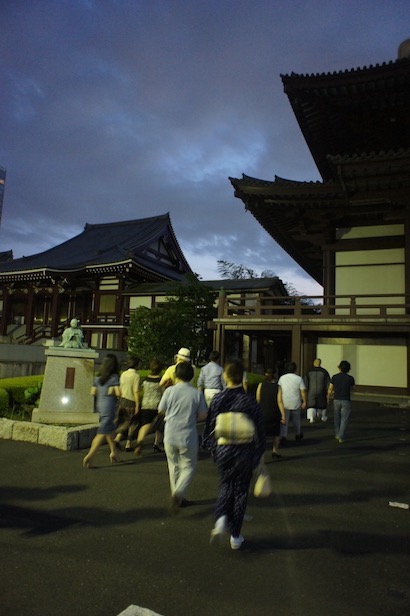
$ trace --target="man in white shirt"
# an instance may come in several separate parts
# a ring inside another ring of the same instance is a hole
[[[197,384],[198,389],[204,393],[206,403],[208,408],[213,397],[218,393],[224,389],[223,369],[219,364],[220,355],[218,351],[212,351],[209,356],[209,362],[205,366],[201,368]]]
[[[285,373],[280,378],[278,382],[278,405],[282,415],[285,413],[286,423],[281,425],[281,433],[282,441],[286,441],[288,430],[289,421],[291,416],[296,435],[295,440],[300,440],[304,437],[301,431],[301,410],[305,410],[307,405],[307,393],[305,384],[302,377],[296,374],[297,367],[295,362],[288,362],[285,367]]]

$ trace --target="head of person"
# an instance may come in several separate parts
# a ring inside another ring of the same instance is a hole
[[[291,361],[292,362],[287,362],[285,365],[285,372],[288,373],[295,373],[297,369],[297,365],[295,362]]]
[[[275,373],[273,369],[267,368],[269,369],[266,369],[264,374],[267,381],[271,381],[275,379]]]
[[[220,353],[217,351],[213,350],[209,355],[209,361],[214,362],[218,362],[220,358]]]
[[[175,361],[177,364],[183,362],[191,362],[191,358],[190,351],[188,348],[182,347],[175,356]]]
[[[72,318],[74,319],[71,319],[70,323],[70,327],[75,329],[78,328],[78,320],[76,318]]]
[[[159,375],[161,371],[163,366],[161,361],[155,358],[152,360],[151,361],[149,366],[151,374],[155,375]]]
[[[224,377],[226,381],[231,383],[234,385],[240,385],[243,379],[244,369],[243,363],[239,360],[231,360],[225,364],[224,369]]]
[[[101,384],[104,384],[112,374],[119,374],[119,366],[118,361],[116,355],[112,354],[113,353],[108,353],[104,358],[101,368],[100,374],[100,378],[99,380]]]
[[[194,374],[194,370],[190,362],[186,361],[182,361],[176,365],[175,375],[178,380],[185,382],[190,382],[193,378]]]
[[[141,365],[141,359],[137,356],[133,356],[129,357],[127,365],[129,366],[127,367],[133,369],[137,370]]]
[[[350,363],[348,361],[344,360],[342,360],[339,365],[338,367],[340,371],[344,373],[348,373],[350,371],[351,367]]]
[[[314,358],[313,366],[316,367],[320,367],[321,365],[321,359],[317,358],[315,360]]]

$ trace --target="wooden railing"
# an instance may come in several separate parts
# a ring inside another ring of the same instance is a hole
[[[410,296],[398,294],[317,296],[279,297],[273,297],[269,295],[258,294],[239,297],[221,293],[219,297],[218,319],[231,317],[244,318],[300,318],[304,317],[315,318],[361,318],[370,317],[377,318],[402,319],[410,318]]]

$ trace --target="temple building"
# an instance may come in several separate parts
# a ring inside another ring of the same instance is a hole
[[[250,177],[230,178],[235,194],[267,232],[298,264],[324,288],[324,297],[313,306],[297,300],[284,311],[284,305],[260,306],[254,311],[235,313],[229,306],[221,307],[216,323],[219,342],[232,329],[281,346],[288,358],[296,361],[303,375],[317,355],[322,359],[322,365],[334,374],[341,359],[349,360],[357,385],[355,394],[364,399],[376,399],[409,404],[410,388],[410,299],[410,39],[400,46],[398,59],[384,64],[332,73],[307,75],[281,75],[285,92],[322,179],[317,182],[300,182],[277,177],[270,181]]]
[[[130,311],[138,301],[126,291],[137,284],[149,282],[180,281],[187,274],[193,273],[182,252],[174,233],[169,214],[149,218],[105,224],[86,224],[83,232],[71,239],[42,253],[16,259],[9,258],[0,263],[0,334],[5,342],[31,344],[59,338],[72,317],[79,319],[85,334],[85,343],[94,348],[127,350],[126,335]]]

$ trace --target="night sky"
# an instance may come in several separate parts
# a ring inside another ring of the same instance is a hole
[[[241,177],[242,173],[270,181],[276,176],[299,181],[316,181],[320,178],[282,88],[281,74],[332,72],[395,61],[399,44],[410,36],[410,0],[310,0],[116,0],[11,0],[1,2],[0,73],[0,166],[8,169],[0,234],[0,251],[13,250],[15,258],[43,251],[81,232],[86,223],[105,223],[169,213],[176,236],[193,270],[205,280],[218,278],[217,262],[220,258],[260,271],[269,269],[303,293],[318,294],[322,291],[245,211],[243,203],[235,197],[228,176]]]

